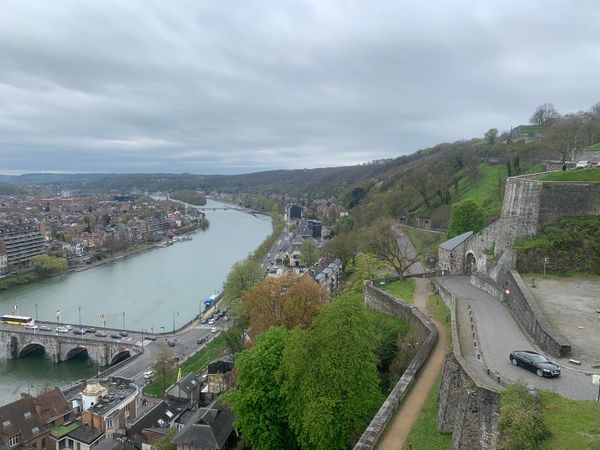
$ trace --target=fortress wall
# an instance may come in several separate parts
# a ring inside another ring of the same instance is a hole
[[[541,187],[538,226],[540,230],[547,224],[555,223],[564,217],[582,215],[600,215],[600,183],[585,183],[541,182]]]

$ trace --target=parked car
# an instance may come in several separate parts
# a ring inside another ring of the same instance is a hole
[[[42,325],[39,327],[39,331],[52,331],[51,327],[50,327],[46,325]]]
[[[153,377],[155,373],[155,371],[153,370],[151,370],[144,373],[144,377],[145,379],[149,379]]]
[[[56,331],[59,333],[68,333],[69,331],[70,330],[66,327],[60,326],[56,328]]]
[[[229,320],[228,316],[224,316],[226,317],[223,317],[223,321],[228,321]]]
[[[208,325],[214,325],[215,323],[215,319],[211,319],[208,321]]]
[[[123,330],[121,332],[120,330],[118,334],[122,337],[126,337],[128,336],[128,332],[127,332]]]
[[[206,341],[206,337],[201,337],[197,339],[196,343],[199,345],[204,344]]]
[[[119,334],[112,334],[109,336],[113,339],[121,339],[122,336]]]
[[[206,324],[208,323],[208,319],[206,318],[205,318],[201,320],[201,324]]]
[[[583,161],[578,161],[576,164],[575,169],[579,169],[586,168],[590,165],[590,162],[586,160],[581,160]]]
[[[549,360],[544,356],[532,351],[514,351],[510,353],[509,359],[513,365],[522,367],[535,373],[540,377],[558,377],[562,373],[559,365]]]
[[[95,332],[95,336],[100,337],[105,337],[107,336],[106,333],[100,330],[99,330]]]

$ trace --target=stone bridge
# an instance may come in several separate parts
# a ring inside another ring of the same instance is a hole
[[[16,359],[29,353],[43,349],[51,358],[54,363],[65,361],[83,352],[87,352],[89,356],[97,361],[100,366],[108,366],[126,358],[137,351],[133,342],[119,342],[93,336],[45,333],[39,332],[34,333],[29,330],[21,329],[13,330],[0,330],[0,341],[7,359]]]

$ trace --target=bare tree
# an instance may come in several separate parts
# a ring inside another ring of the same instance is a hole
[[[392,222],[384,220],[374,225],[364,236],[364,246],[366,251],[375,255],[387,263],[394,268],[400,278],[404,277],[404,272],[413,264],[420,260],[420,254],[416,252],[407,237],[398,234],[393,227]]]
[[[530,119],[530,123],[534,124],[543,125],[549,125],[560,117],[560,115],[552,103],[545,103],[537,107]]]

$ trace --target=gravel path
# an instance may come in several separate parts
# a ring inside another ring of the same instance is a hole
[[[426,363],[418,375],[412,388],[397,411],[394,417],[390,422],[381,441],[376,447],[380,450],[396,450],[401,449],[411,429],[419,415],[429,393],[437,380],[442,368],[444,356],[448,348],[449,336],[449,330],[443,325],[432,319],[438,330],[439,335],[435,346]],[[429,315],[426,303],[427,299],[432,293],[429,287],[429,280],[423,279],[416,279],[416,287],[414,297],[414,304],[421,311]]]

